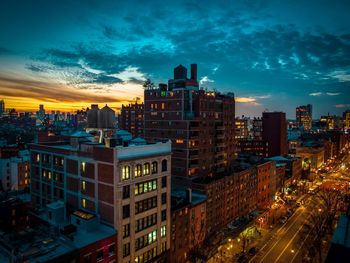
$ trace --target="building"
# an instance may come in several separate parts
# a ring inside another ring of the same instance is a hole
[[[263,126],[262,120],[263,119],[254,117],[253,121],[252,119],[252,123],[251,138],[254,140],[262,140]]]
[[[283,187],[286,188],[291,185],[296,185],[300,179],[302,174],[302,159],[299,157],[294,157],[287,155],[289,156],[276,156],[268,158],[268,160],[275,161],[276,163],[276,169],[281,165],[285,165],[285,178],[283,182]],[[277,174],[280,172],[276,172]]]
[[[235,121],[235,136],[236,140],[243,139],[248,139],[249,135],[248,122],[249,121],[247,118],[241,117],[243,118],[236,118]]]
[[[348,134],[349,133],[350,127],[350,110],[348,110],[344,112],[343,115],[343,122],[344,132],[345,130]]]
[[[135,103],[127,105],[122,105],[121,111],[119,117],[119,128],[125,130],[129,131],[132,135],[134,137],[144,137],[144,103],[138,104],[137,101]]]
[[[304,170],[309,169],[314,170],[314,171],[321,167],[321,166],[324,162],[324,158],[325,154],[324,151],[324,147],[322,143],[320,143],[312,141],[307,141],[309,142],[302,142],[300,146],[296,148],[296,156],[300,157],[302,160],[302,166]]]
[[[57,138],[56,142],[39,143],[30,145],[31,161],[31,192],[33,205],[38,208],[44,208],[51,203],[60,200],[67,204],[67,213],[78,210],[97,215],[103,223],[112,227],[118,232],[118,262],[147,262],[155,258],[163,256],[170,246],[170,235],[166,232],[170,231],[170,192],[171,142],[146,143],[142,138],[124,141],[119,137],[112,137],[103,144],[92,142],[90,134],[80,131],[68,136],[62,136]]]
[[[201,247],[206,237],[206,196],[192,191],[191,189],[183,189],[175,186],[172,191],[171,234],[170,259],[171,263],[195,262],[197,259],[202,257],[201,252]]]
[[[260,140],[240,139],[241,140],[237,140],[237,151],[238,153],[249,154],[258,156],[263,157],[267,157],[268,155],[268,144],[266,141]]]
[[[30,157],[29,152],[25,150],[20,151],[18,147],[14,146],[4,146],[0,148],[0,191],[20,190],[24,189],[28,187],[30,183],[30,164],[29,166]]]
[[[111,108],[106,105],[101,109],[100,110],[97,104],[92,104],[91,107],[92,108],[87,111],[87,128],[94,129],[114,129],[115,127],[115,113]]]
[[[0,116],[2,116],[5,112],[5,104],[4,100],[0,100]]]
[[[268,143],[268,156],[285,155],[288,153],[287,134],[287,125],[286,116],[284,112],[263,112],[262,120],[263,128],[262,139]]]
[[[117,262],[117,232],[112,228],[99,223],[96,215],[77,210],[70,216],[70,220],[64,227],[60,228],[56,225],[36,216],[30,215],[32,223],[24,229],[0,235],[0,262],[47,262],[51,263],[66,262]],[[60,202],[50,204],[51,212],[59,209],[60,213],[53,214],[61,218],[64,208],[64,203]]]
[[[145,113],[145,139],[153,141],[171,139],[172,143],[172,175],[178,178],[186,179],[201,176],[214,176],[222,171],[235,159],[235,127],[234,129],[235,104],[234,95],[230,94],[224,95],[218,92],[209,92],[199,88],[197,77],[197,65],[191,64],[191,78],[187,78],[187,69],[181,65],[174,69],[174,79],[168,80],[168,85],[160,83],[159,88],[146,88],[144,93]]]
[[[311,130],[312,126],[312,105],[308,104],[306,105],[300,106],[296,108],[296,124],[298,128],[302,128],[305,130]]]

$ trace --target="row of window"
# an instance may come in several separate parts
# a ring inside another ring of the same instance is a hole
[[[156,196],[146,199],[140,201],[135,203],[135,214],[139,214],[140,213],[151,209],[157,207],[157,196]]]
[[[134,166],[134,177],[138,177],[145,176],[158,173],[158,163],[159,162],[155,161],[151,163],[138,164]],[[131,178],[131,167],[128,165],[124,165],[121,170],[121,176],[122,180],[127,180]],[[162,160],[161,167],[161,171],[163,172],[167,171],[167,160]]]
[[[135,195],[138,195],[144,193],[149,192],[150,187],[152,187],[151,191],[153,191],[153,186],[154,187],[158,187],[156,185],[154,186],[153,182],[152,180],[152,185],[150,185],[150,182],[148,182],[144,184],[137,184],[137,186],[135,186]],[[127,185],[123,186],[123,193],[122,191],[123,199],[131,198],[130,197],[130,185]],[[167,177],[165,176],[164,175],[161,179],[162,188],[165,188],[167,185]],[[145,190],[146,187],[146,192]],[[85,190],[84,188],[83,190]],[[155,190],[156,188],[154,189]]]
[[[140,183],[135,184],[135,196],[145,193],[157,190],[157,181],[156,179],[154,180],[148,181]]]
[[[150,261],[157,256],[157,247],[155,247],[150,250],[146,252],[141,255],[135,257],[135,263],[146,263]]]
[[[136,221],[136,223],[135,232],[139,232],[156,224],[157,224],[157,213],[155,213],[153,214],[148,216],[140,219]]]
[[[149,245],[157,241],[157,230],[155,230],[147,234],[136,239],[135,244],[135,251],[136,251]]]

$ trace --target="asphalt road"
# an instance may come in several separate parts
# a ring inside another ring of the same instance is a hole
[[[309,233],[311,230],[306,226],[311,213],[317,213],[319,207],[313,204],[309,204],[301,207],[296,210],[292,217],[290,217],[288,221],[278,229],[271,240],[262,247],[260,248],[258,253],[248,262],[251,263],[286,263],[301,262],[304,243],[309,237]],[[312,195],[311,197],[306,197],[306,199],[313,199]],[[301,236],[305,237],[305,239],[301,240]]]

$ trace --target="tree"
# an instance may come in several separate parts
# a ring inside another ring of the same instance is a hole
[[[143,87],[146,89],[154,89],[155,87],[154,83],[151,81],[152,80],[148,78],[148,80],[147,78],[143,84]]]

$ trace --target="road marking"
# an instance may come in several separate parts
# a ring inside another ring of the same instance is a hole
[[[304,239],[299,249],[295,254],[291,261],[291,263],[293,262],[296,257],[299,253],[301,249],[303,246],[303,245],[312,231],[313,229],[313,227],[311,227],[310,230],[307,235]]]
[[[277,242],[266,252],[264,257],[262,258],[260,262],[262,262],[265,258],[270,252],[277,244],[279,242],[275,241]],[[292,223],[287,229],[288,231],[295,223],[297,218],[298,218],[303,214],[305,210],[303,211],[296,217]],[[259,251],[263,250],[268,244],[270,242],[268,242],[260,249],[259,250]],[[282,225],[278,230],[276,233],[277,234],[281,229],[285,227],[285,225]],[[255,256],[251,258],[248,262],[248,263],[252,261],[255,257]],[[295,212],[291,218],[297,214]],[[299,209],[300,208],[296,209],[299,210]]]

